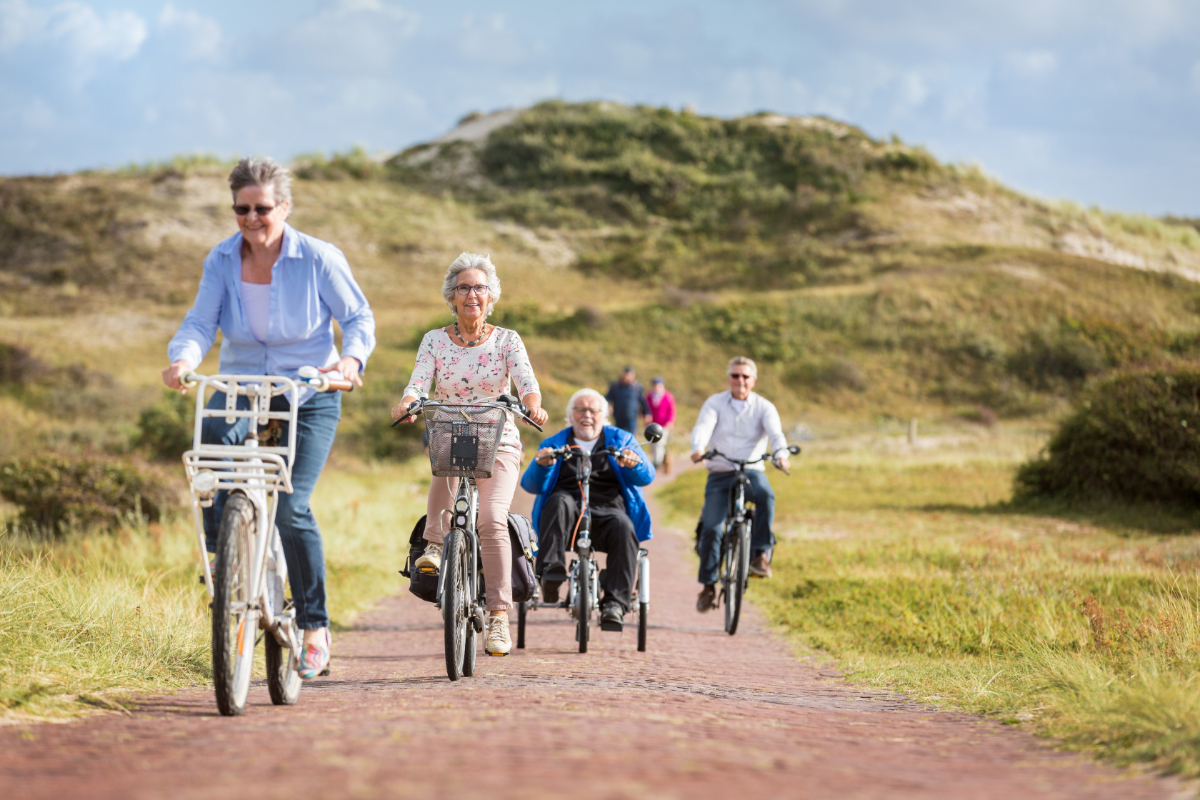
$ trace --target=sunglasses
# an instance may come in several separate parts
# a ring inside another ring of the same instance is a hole
[[[264,217],[269,215],[275,210],[276,206],[267,206],[259,205],[253,206],[236,204],[231,207],[237,216],[247,216],[250,212],[252,208],[259,217]]]
[[[753,376],[748,374],[732,373],[728,375],[731,380],[744,380],[748,381],[753,379]]]
[[[473,291],[478,295],[485,295],[489,294],[489,287],[486,285],[457,285],[455,288],[459,296],[467,296]]]
[[[583,415],[600,416],[601,411],[589,408],[579,407],[573,407],[572,411],[577,415],[581,416]]]

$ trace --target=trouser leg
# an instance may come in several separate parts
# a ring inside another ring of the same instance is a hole
[[[201,432],[201,444],[237,445],[242,443],[249,429],[249,419],[237,417],[233,423],[228,423],[224,417],[205,417],[202,423]],[[201,509],[207,552],[217,552],[217,538],[228,491],[222,490],[215,493],[214,502],[210,507]],[[215,392],[206,405],[208,409],[225,408],[226,396],[224,392]],[[239,395],[237,405],[238,410],[246,410],[250,408],[249,399]]]
[[[710,472],[706,484],[704,506],[701,517],[701,528],[699,546],[700,566],[698,578],[702,584],[713,584],[717,581],[720,557],[721,533],[728,513],[730,488],[736,476],[734,472]]]
[[[605,596],[602,602],[611,599],[620,603],[624,612],[631,608],[632,587],[636,576],[638,545],[634,523],[623,510],[606,508],[592,508],[592,539],[596,550],[607,554],[606,565]]]
[[[572,495],[566,492],[553,492],[546,499],[541,509],[539,520],[539,543],[536,569],[539,580],[549,568],[552,575],[559,575],[558,580],[564,579],[566,574],[566,550],[579,513],[579,504]]]
[[[775,494],[764,470],[747,470],[746,474],[750,481],[750,497],[755,505],[752,531],[751,558],[764,554],[769,562],[775,542],[772,526],[774,514]]]
[[[340,418],[341,396],[338,392],[316,395],[299,409],[297,424],[297,441],[295,459],[291,466],[292,494],[280,493],[276,519],[287,564],[298,628],[315,629],[329,626],[329,619],[326,607],[326,575],[322,537],[310,504],[310,498],[330,452]],[[285,398],[276,398],[273,409],[286,411],[287,405]],[[287,441],[288,431],[285,423],[282,441]]]
[[[479,498],[479,520],[478,527],[486,589],[488,611],[508,611],[514,607],[512,600],[512,549],[508,529],[508,514],[520,474],[520,453],[505,450],[497,454],[491,478],[478,480]]]

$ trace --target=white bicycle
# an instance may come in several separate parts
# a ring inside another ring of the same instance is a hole
[[[275,519],[280,491],[292,493],[290,466],[295,456],[300,386],[307,384],[318,391],[353,390],[352,382],[332,379],[312,367],[303,367],[297,381],[279,376],[225,375],[204,376],[189,372],[182,381],[189,388],[197,387],[193,447],[183,454],[206,587],[211,598],[214,687],[220,714],[233,717],[244,712],[250,686],[255,650],[260,637],[265,643],[267,682],[272,703],[279,705],[295,704],[302,684],[298,672],[302,643],[291,600],[287,598],[287,568]],[[224,417],[227,424],[249,418],[251,427],[241,445],[202,444],[201,438],[204,418]],[[212,507],[217,491],[228,491],[219,528],[215,565],[210,570],[201,508]],[[205,408],[209,388],[225,393],[225,408]],[[271,411],[272,398],[290,394],[287,411]],[[287,442],[275,441],[283,423],[287,423]],[[238,398],[247,397],[250,408],[238,408]]]

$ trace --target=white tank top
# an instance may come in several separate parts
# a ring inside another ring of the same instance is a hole
[[[261,343],[266,343],[269,329],[270,284],[256,284],[240,281],[240,293],[247,320],[252,336]]]

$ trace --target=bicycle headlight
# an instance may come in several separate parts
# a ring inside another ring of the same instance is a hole
[[[455,506],[455,511],[461,514],[463,514],[467,512],[469,508],[469,503],[465,498],[461,498],[456,501]]]
[[[192,487],[199,495],[208,495],[214,492],[218,483],[218,477],[212,470],[199,470],[192,479]]]

